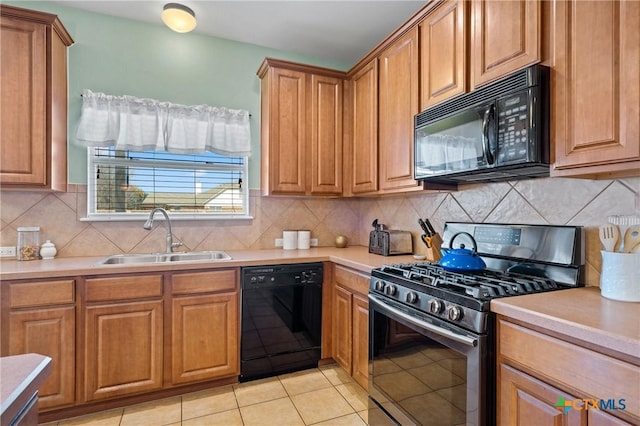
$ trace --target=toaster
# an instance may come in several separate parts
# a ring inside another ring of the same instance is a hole
[[[380,224],[379,225],[377,219],[373,221],[374,230],[370,232],[369,241],[369,253],[372,253],[385,256],[406,254],[410,254],[413,252],[412,241],[412,236],[409,231],[395,230],[389,230],[385,229],[385,225]]]

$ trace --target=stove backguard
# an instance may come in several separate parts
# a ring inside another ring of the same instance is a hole
[[[442,246],[445,250],[450,248],[451,238],[459,232],[465,232],[473,236],[476,242],[478,254],[487,262],[487,268],[500,271],[513,271],[533,275],[543,275],[561,284],[574,287],[583,286],[585,257],[584,242],[584,228],[577,226],[498,224],[488,224],[461,222],[447,222],[444,229]],[[469,249],[474,245],[464,233],[455,239],[454,248],[458,248],[461,242]]]

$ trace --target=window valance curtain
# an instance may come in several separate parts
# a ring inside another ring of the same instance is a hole
[[[129,96],[116,96],[84,90],[83,95],[83,104],[77,132],[77,140],[89,146],[107,147],[112,146],[120,150],[145,151],[166,151],[179,154],[201,153],[206,151],[235,156],[248,156],[250,152],[250,134],[249,113],[245,111],[205,105],[188,106]]]

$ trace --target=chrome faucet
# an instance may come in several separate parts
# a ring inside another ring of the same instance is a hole
[[[172,253],[174,248],[184,245],[180,242],[174,243],[173,240],[171,222],[170,218],[166,210],[162,208],[155,208],[151,210],[149,217],[145,223],[143,227],[147,230],[151,230],[153,226],[154,215],[157,211],[163,214],[166,220],[168,231],[166,238],[166,253]]]

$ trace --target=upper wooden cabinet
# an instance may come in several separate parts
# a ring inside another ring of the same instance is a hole
[[[419,24],[420,40],[420,107],[421,111],[444,100],[467,91],[469,86],[467,76],[467,34],[469,2],[462,0],[444,1],[432,11]]]
[[[406,190],[410,188],[420,188],[417,181],[413,178],[414,158],[414,115],[419,113],[419,71],[418,26],[414,27],[394,42],[383,51],[379,57],[379,155],[379,168],[380,190],[384,192],[391,190]]]
[[[62,24],[55,15],[4,5],[0,5],[0,182],[2,189],[15,189],[26,190],[43,189],[65,191],[67,182],[67,47],[74,43]]]
[[[342,195],[342,96],[344,73],[337,71],[266,58],[258,71],[261,82],[261,149],[262,162],[261,185],[263,195]]]
[[[345,180],[348,184],[347,192],[354,194],[373,192],[378,191],[378,60],[375,58],[354,74],[348,82],[349,105],[345,114],[345,122],[347,126],[345,141]]]
[[[555,1],[553,5],[555,18],[553,32],[555,36],[553,47],[554,58],[552,72],[552,135],[555,146],[555,161],[552,168],[552,176],[614,177],[640,174],[640,30],[640,1]]]
[[[509,74],[517,70],[540,61],[542,48],[541,35],[541,2],[536,0],[489,1],[483,0],[473,0],[471,14],[471,68],[470,73],[471,89]]]

